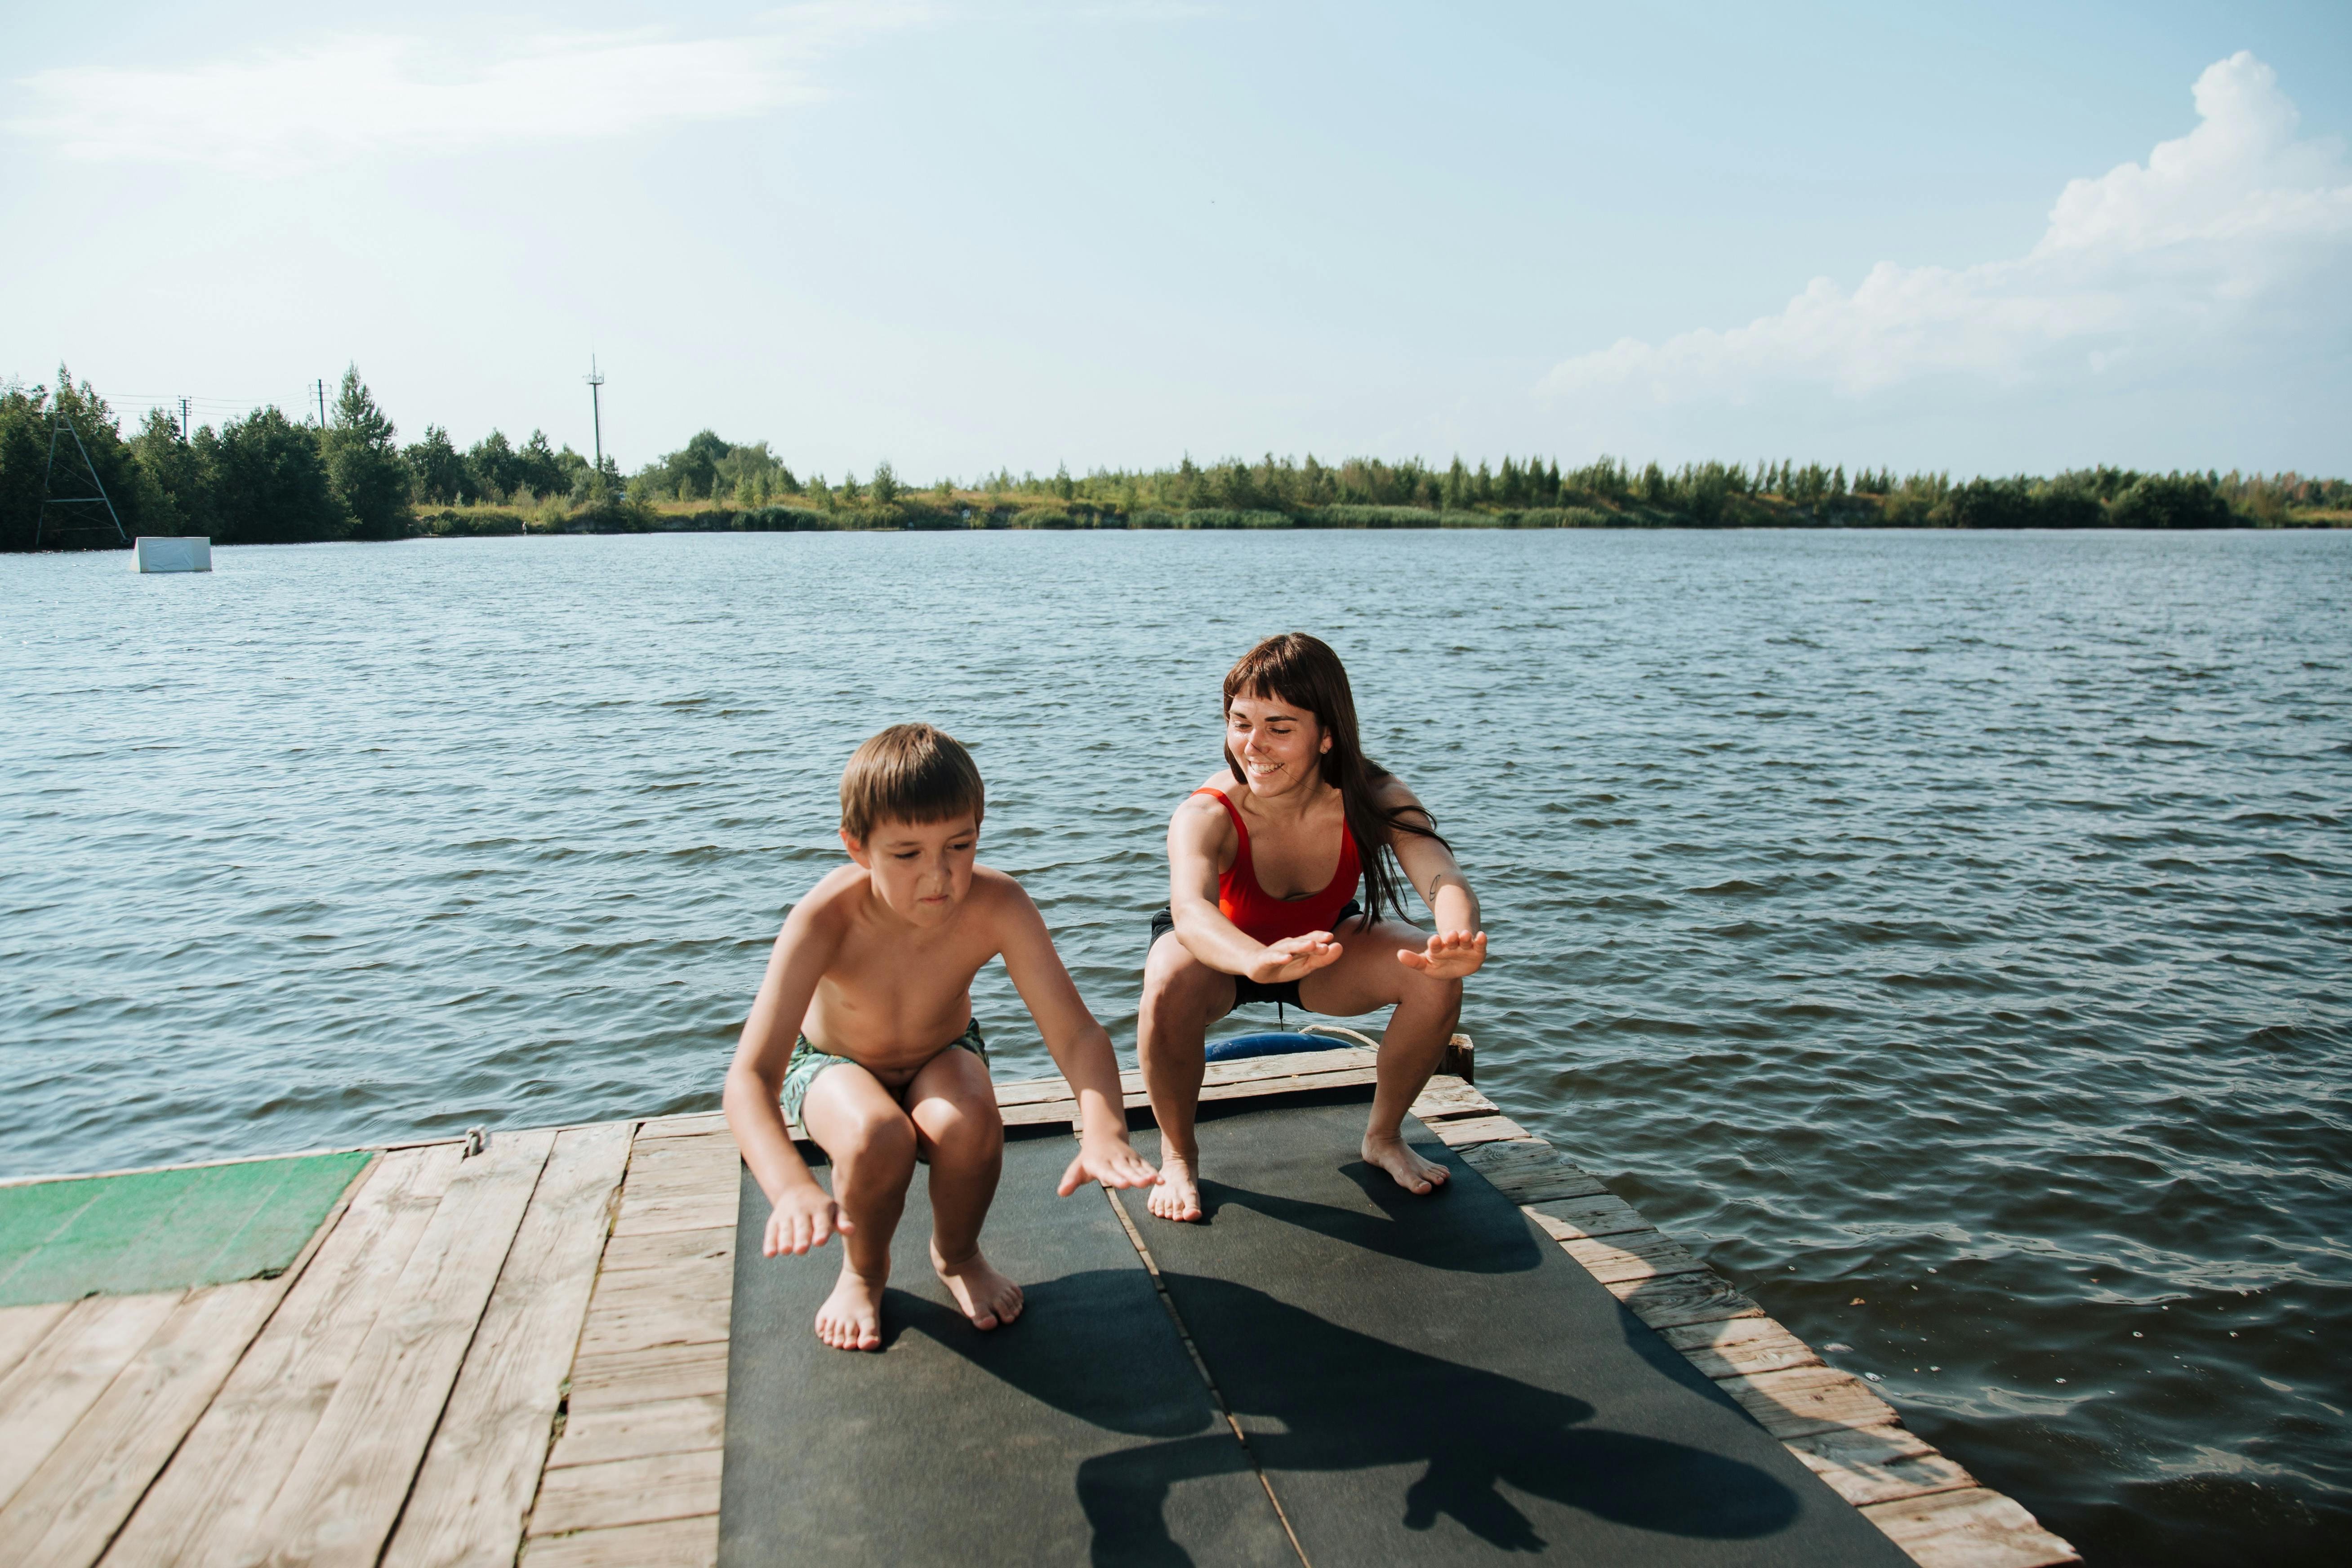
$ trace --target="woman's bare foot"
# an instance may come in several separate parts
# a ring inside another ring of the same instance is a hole
[[[942,1258],[935,1242],[930,1251],[935,1268],[961,1310],[978,1330],[991,1330],[1019,1318],[1024,1299],[1019,1285],[992,1268],[977,1249],[967,1259],[952,1267]]]
[[[1417,1194],[1427,1194],[1448,1182],[1448,1169],[1422,1157],[1395,1134],[1380,1140],[1368,1131],[1360,1145],[1361,1158],[1388,1173],[1402,1187]]]
[[[879,1307],[884,1287],[882,1280],[869,1280],[851,1271],[845,1262],[834,1289],[821,1307],[815,1320],[816,1333],[823,1342],[835,1348],[848,1351],[877,1351],[883,1346],[879,1328]]]
[[[1199,1197],[1196,1171],[1192,1161],[1163,1153],[1160,1168],[1160,1184],[1148,1191],[1147,1208],[1151,1215],[1165,1219],[1182,1222],[1198,1222],[1205,1216]]]

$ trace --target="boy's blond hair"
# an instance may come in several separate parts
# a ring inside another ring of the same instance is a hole
[[[840,784],[841,830],[862,845],[877,824],[894,820],[913,824],[937,823],[969,813],[977,824],[984,813],[984,787],[977,768],[966,749],[951,737],[926,722],[894,725],[862,742],[848,762]]]

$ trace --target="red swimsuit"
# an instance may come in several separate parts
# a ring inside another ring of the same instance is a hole
[[[1240,842],[1234,866],[1219,875],[1218,907],[1226,919],[1250,938],[1265,944],[1318,931],[1330,931],[1356,893],[1360,872],[1358,848],[1343,820],[1339,861],[1332,881],[1320,891],[1292,900],[1278,899],[1265,891],[1255,874],[1249,835],[1240,813],[1223,792],[1207,785],[1194,792],[1216,797],[1232,819]]]

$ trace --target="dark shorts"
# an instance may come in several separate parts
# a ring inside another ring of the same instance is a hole
[[[1245,976],[1233,976],[1236,990],[1234,1006],[1265,1004],[1277,1004],[1285,1006],[1305,1008],[1299,997],[1299,981],[1293,980],[1267,985]],[[1151,919],[1151,945],[1155,945],[1163,936],[1173,935],[1175,929],[1171,908],[1163,907]],[[1334,922],[1335,930],[1362,914],[1359,902],[1351,899],[1343,907]]]

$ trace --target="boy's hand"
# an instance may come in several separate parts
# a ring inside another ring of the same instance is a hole
[[[1440,932],[1430,937],[1423,952],[1400,948],[1398,960],[1405,965],[1440,979],[1461,979],[1481,968],[1486,953],[1486,937],[1485,932],[1456,931]]]
[[[772,1258],[783,1254],[803,1255],[814,1247],[824,1246],[835,1231],[845,1233],[855,1228],[832,1198],[813,1181],[791,1187],[774,1203],[765,1233],[762,1255]]]
[[[1158,1170],[1138,1154],[1125,1138],[1082,1138],[1080,1152],[1066,1170],[1057,1187],[1057,1195],[1067,1197],[1088,1181],[1097,1182],[1105,1188],[1143,1187],[1157,1184],[1160,1179]]]
[[[1343,951],[1328,931],[1315,931],[1269,943],[1248,973],[1248,978],[1261,984],[1274,984],[1295,980],[1337,961]]]

